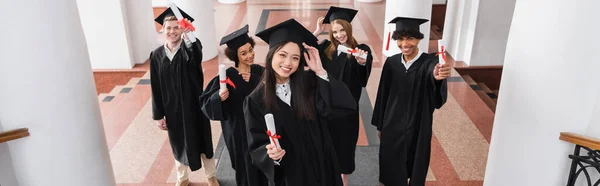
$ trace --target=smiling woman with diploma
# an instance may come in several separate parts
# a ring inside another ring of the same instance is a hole
[[[269,181],[269,185],[288,186],[341,186],[342,182],[335,152],[328,129],[328,118],[337,115],[345,115],[356,111],[356,105],[349,90],[342,82],[328,78],[328,73],[322,67],[318,52],[316,38],[297,21],[291,19],[258,33],[259,37],[269,44],[263,81],[259,85],[247,98],[244,104],[244,112],[247,126],[249,151],[253,163],[264,172]],[[303,70],[306,64],[311,70]]]
[[[236,185],[240,186],[253,185],[262,185],[266,184],[266,177],[252,164],[248,152],[244,117],[243,112],[243,101],[254,89],[260,81],[263,71],[263,67],[254,63],[254,47],[255,43],[253,39],[247,35],[248,31],[248,24],[240,29],[222,38],[221,45],[228,45],[224,52],[228,58],[235,63],[235,66],[227,68],[224,64],[219,65],[219,75],[211,80],[204,93],[200,98],[203,113],[211,120],[220,120],[225,143],[230,156],[232,168],[235,170],[236,180]]]

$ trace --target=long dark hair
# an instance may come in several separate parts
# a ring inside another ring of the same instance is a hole
[[[296,70],[289,78],[291,91],[293,92],[291,96],[293,113],[294,111],[297,118],[303,120],[316,120],[316,113],[314,95],[314,83],[310,81],[310,77],[304,69],[305,60],[302,54],[304,53],[304,48],[298,44],[301,56],[299,65]],[[262,86],[264,91],[264,102],[268,110],[273,112],[278,111],[276,89],[276,73],[272,67],[272,61],[275,54],[277,52],[285,45],[290,42],[284,42],[270,48],[266,58],[265,70],[263,74],[263,83],[258,86]]]

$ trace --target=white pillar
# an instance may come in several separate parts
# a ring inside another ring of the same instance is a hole
[[[0,62],[0,117],[2,128],[8,130],[24,127],[29,128],[31,136],[9,142],[9,149],[18,183],[24,186],[53,185],[76,186],[80,185],[101,186],[115,186],[115,182],[101,118],[87,47],[79,16],[76,2],[71,0],[31,0],[27,1],[0,1],[0,7],[5,7],[0,13],[0,17],[9,18],[3,20],[4,29],[0,29],[0,38],[4,43],[0,48],[3,58]]]
[[[218,0],[219,3],[224,4],[236,4],[246,2],[246,0]]]
[[[476,22],[478,14],[479,0],[459,0],[461,1],[465,1],[463,5],[462,11],[462,15],[457,15],[462,17],[459,25],[460,27],[460,31],[458,34],[458,38],[455,50],[456,50],[456,55],[453,55],[457,61],[464,61],[469,66],[471,61],[471,56],[473,49],[474,35],[476,26]]]
[[[78,7],[82,25],[86,39],[91,63],[93,69],[131,69],[135,63],[130,53],[130,48],[127,37],[123,8],[121,0],[105,0],[99,1],[81,0],[77,0]]]
[[[424,35],[424,39],[420,42],[419,47],[422,51],[428,52],[430,32],[431,19],[432,7],[432,0],[411,0],[393,1],[389,0],[391,1],[386,1],[385,20],[385,25],[382,51],[384,55],[391,56],[397,54],[401,52],[396,43],[392,38],[389,42],[389,50],[386,50],[388,39],[388,34],[392,34],[395,29],[395,24],[389,24],[390,21],[396,17],[405,17],[420,18],[430,20],[420,26],[420,30]]]
[[[594,108],[593,116],[589,124],[586,135],[598,138],[600,138],[600,91],[599,91],[596,99],[595,110]]]
[[[359,2],[370,3],[380,2],[383,0],[358,0]]]
[[[194,18],[193,24],[196,29],[195,34],[198,39],[202,42],[203,48],[202,50],[203,54],[203,61],[207,61],[214,58],[219,54],[217,49],[218,45],[216,35],[216,29],[214,11],[213,0],[174,0],[177,6]]]
[[[462,23],[462,14],[464,7],[464,0],[449,0],[447,3],[446,13],[443,34],[442,45],[444,45],[447,52],[456,59],[457,55],[458,40],[460,36],[460,31]]]
[[[123,10],[125,13],[125,24],[131,53],[133,60],[136,64],[143,64],[149,57],[150,52],[160,45],[156,43],[156,35],[155,26],[153,18],[153,13],[152,2],[146,0],[142,1],[134,0],[121,0],[122,4],[124,5]]]
[[[486,186],[527,185],[566,185],[570,164],[568,155],[573,152],[574,145],[558,139],[560,132],[573,132],[586,135],[591,120],[597,113],[593,112],[600,89],[600,83],[597,82],[600,65],[597,55],[600,50],[600,38],[595,37],[600,29],[597,19],[600,15],[596,8],[600,6],[600,0],[561,1],[530,0],[516,2],[507,44],[500,89],[489,153],[484,184]]]
[[[503,0],[501,1],[480,1],[478,7],[478,13],[476,17],[476,22],[473,37],[472,51],[470,55],[469,66],[490,66],[503,65],[506,46],[516,0]]]

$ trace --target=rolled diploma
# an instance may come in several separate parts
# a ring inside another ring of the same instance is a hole
[[[360,56],[358,56],[358,53],[354,53],[348,52],[353,50],[355,50],[342,45],[338,45],[337,50],[344,53],[348,54],[352,54],[353,56],[357,56],[364,59],[367,59],[367,55],[366,53]]]
[[[220,91],[224,91],[227,87],[226,86],[226,66],[224,64],[220,64],[219,67],[219,73],[220,87]]]
[[[267,128],[267,130],[271,132],[271,135],[276,135],[276,129],[274,121],[274,118],[272,114],[267,114],[264,116]],[[280,144],[278,140],[279,139],[273,138],[270,136],[269,136],[271,143],[271,144],[276,145],[277,149],[281,149]]]
[[[181,13],[177,7],[174,2],[171,1],[169,4],[170,9],[171,9],[178,21],[182,20],[184,19]],[[188,39],[193,43],[196,41],[196,38],[192,30],[186,34]],[[191,22],[190,24],[192,24]]]
[[[446,55],[441,53],[441,52],[445,52],[444,53],[446,52],[442,50],[442,44],[441,40],[438,40],[438,48],[439,56],[438,54],[439,62],[439,63],[443,65],[444,64],[446,63],[444,59],[443,60],[443,55]]]

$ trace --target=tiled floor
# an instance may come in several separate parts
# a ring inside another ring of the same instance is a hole
[[[128,186],[151,185],[155,186],[174,185],[175,180],[174,164],[166,132],[158,129],[151,117],[150,85],[148,84],[149,74],[147,73],[142,77],[133,79],[128,83],[117,87],[109,93],[98,95],[107,139],[116,180],[119,185]],[[427,185],[482,185],[494,114],[459,75],[454,70],[448,84],[449,92],[448,101],[443,108],[435,112],[433,128],[432,153]],[[382,46],[384,2],[368,4],[347,0],[328,0],[315,2],[295,0],[249,0],[246,4],[226,5],[215,2],[216,22],[229,24],[218,24],[216,29],[218,38],[249,23],[251,36],[262,26],[268,27],[293,17],[312,31],[315,27],[317,17],[325,14],[330,5],[354,8],[359,10],[357,18],[352,22],[356,39],[360,42],[368,44],[375,53],[374,67],[366,88],[366,104],[374,105],[382,64],[385,60],[381,53]],[[206,83],[215,76],[218,63],[233,64],[223,56],[223,48],[219,47],[220,53],[218,57],[203,63]],[[368,138],[373,135],[370,124],[361,120],[359,146],[378,145],[369,141]],[[256,62],[263,65],[268,46],[255,36],[256,44]],[[192,185],[205,185],[203,169],[190,174]],[[214,148],[219,148],[218,144],[221,133],[220,122],[212,122]],[[319,39],[325,39],[327,35],[321,35]],[[432,41],[432,50],[437,42]]]

